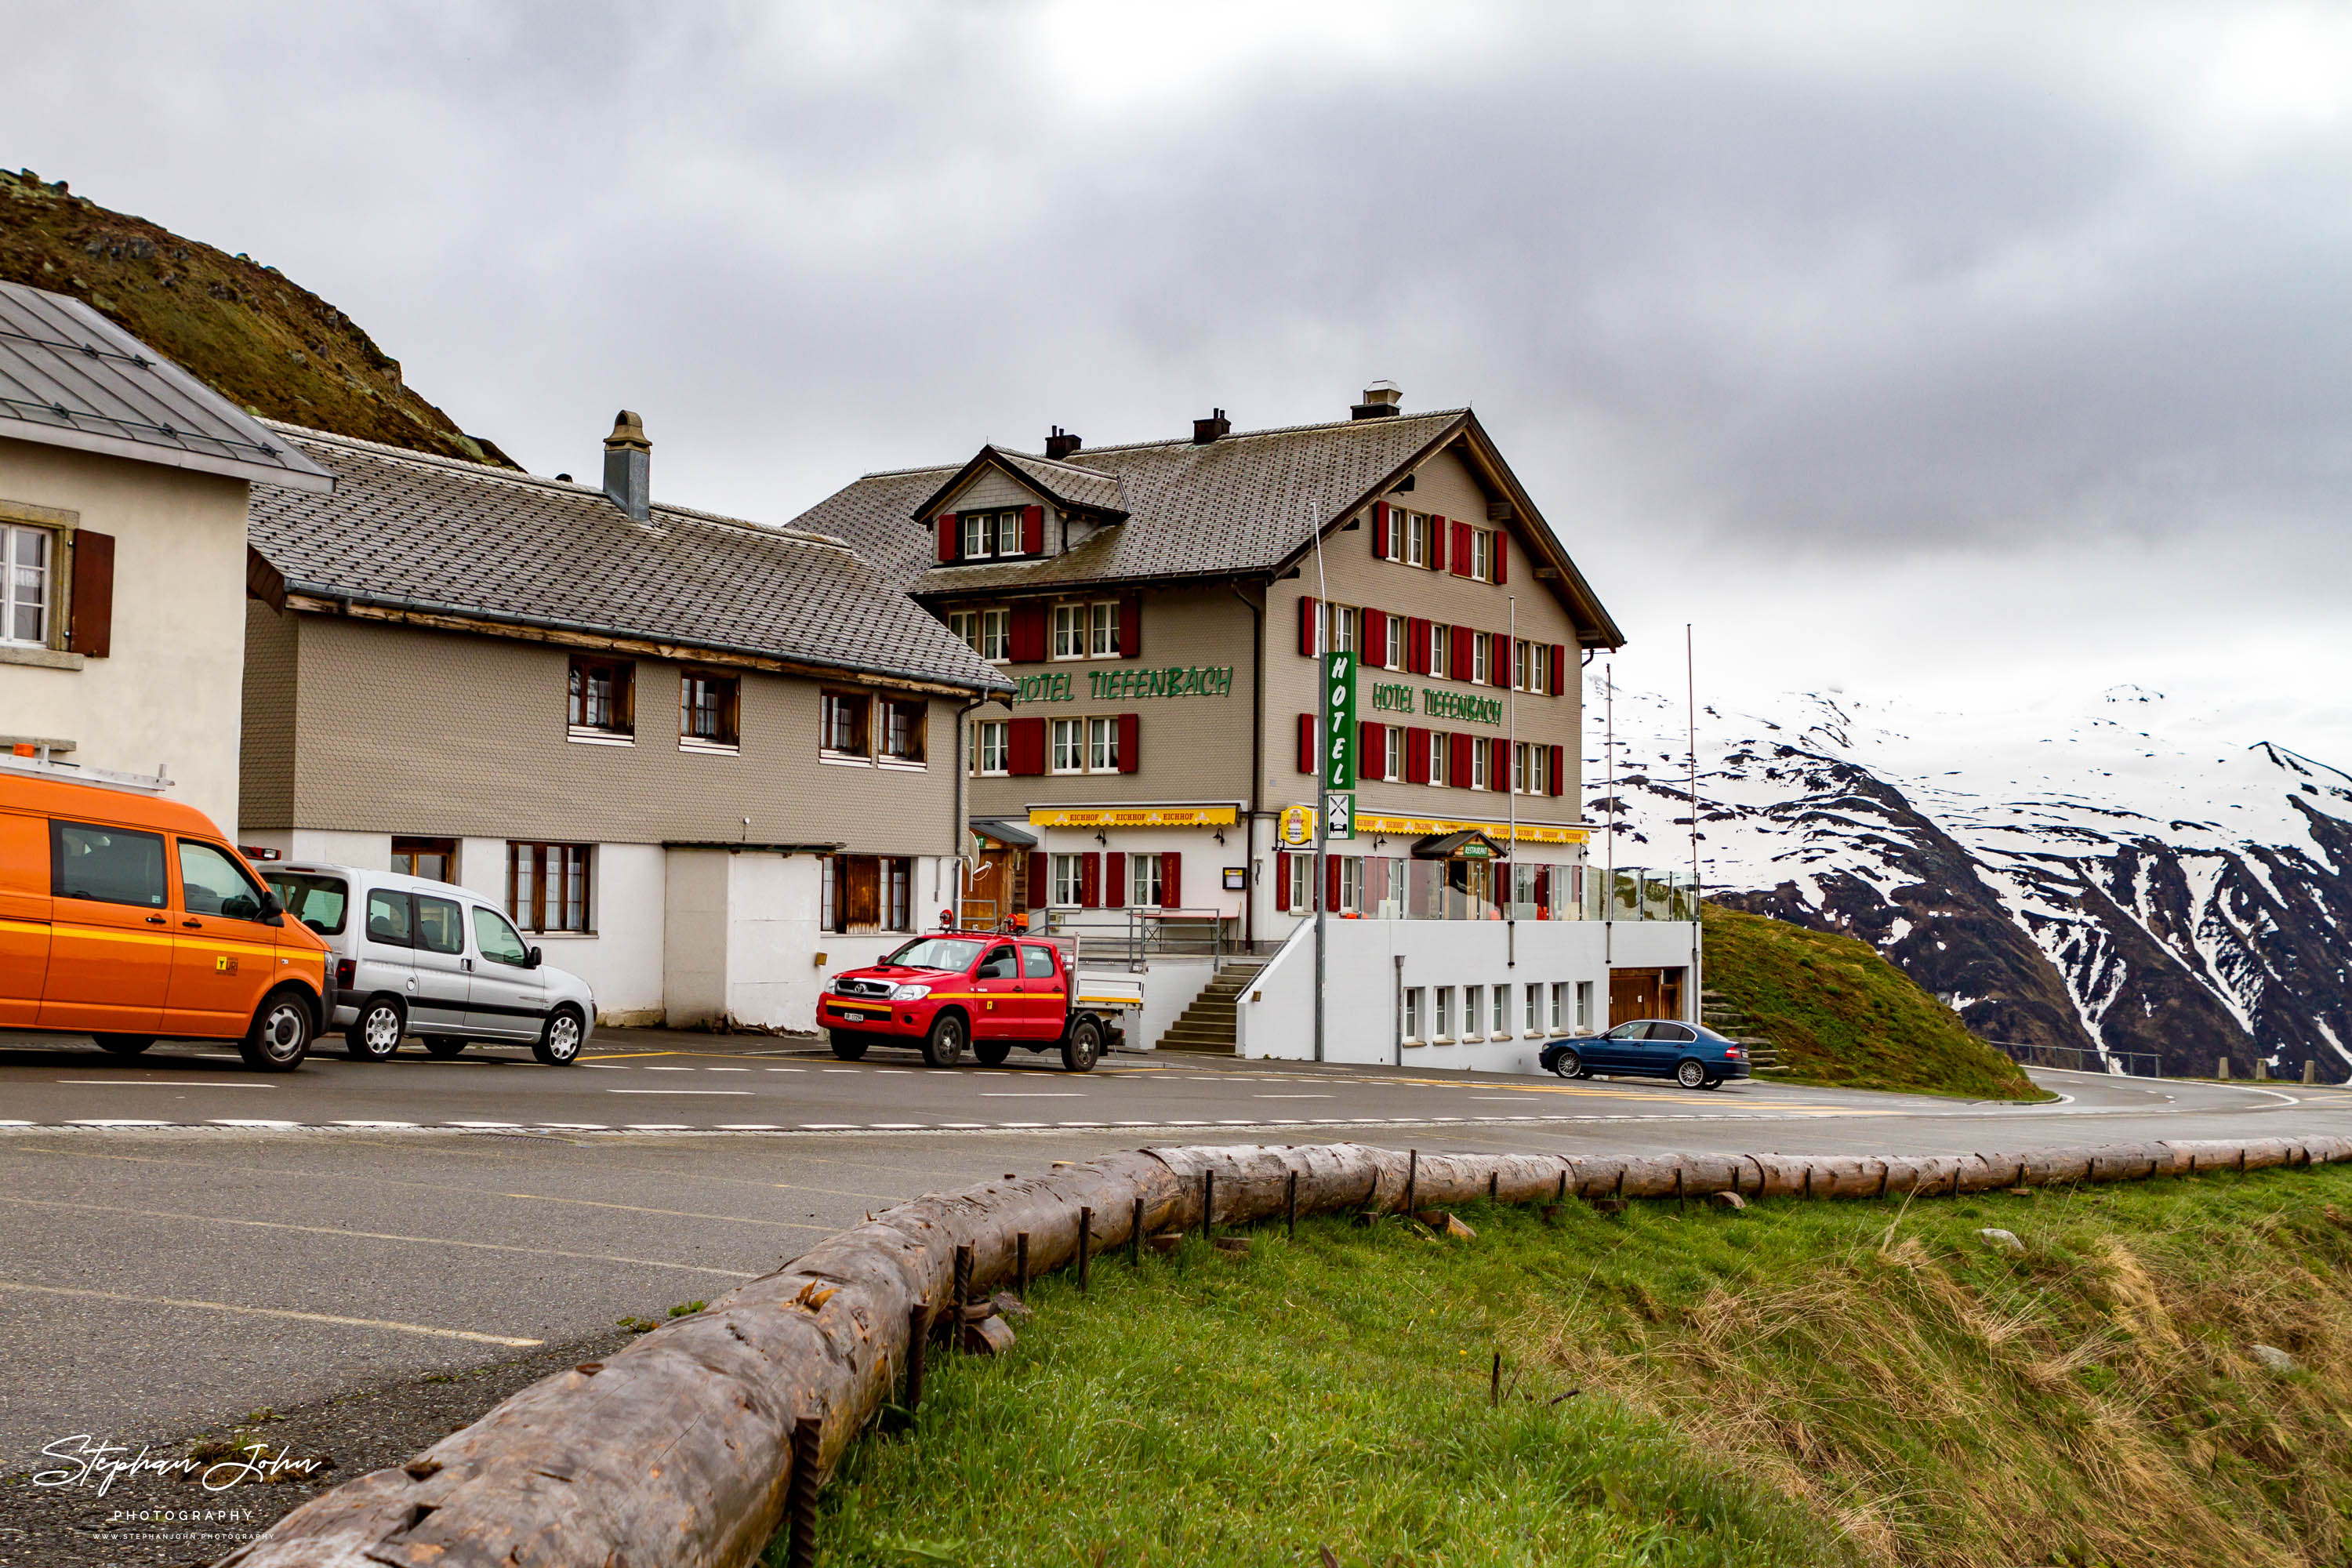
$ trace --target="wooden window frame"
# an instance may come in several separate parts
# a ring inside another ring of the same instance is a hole
[[[556,841],[509,841],[506,910],[517,931],[536,934],[594,935],[593,845]],[[556,902],[569,906],[565,891],[575,866],[578,873],[579,924],[546,924],[551,880],[556,884]],[[525,851],[530,854],[528,873],[525,865]]]
[[[877,761],[887,766],[905,769],[927,768],[927,741],[929,703],[919,698],[879,698],[876,716],[881,721],[874,727]],[[908,750],[894,749],[893,721],[908,714]]]
[[[567,687],[567,731],[572,738],[614,742],[633,742],[635,739],[634,708],[635,664],[634,660],[573,654],[568,660]],[[613,678],[611,722],[599,723],[591,720],[590,689],[594,674],[601,671]]]
[[[741,681],[738,675],[691,667],[679,671],[679,737],[681,750],[739,753]],[[689,726],[697,712],[696,684],[703,683],[716,689],[716,736],[696,734]]]
[[[394,836],[391,840],[391,871],[456,885],[458,842],[455,837]],[[420,858],[437,855],[444,858],[446,875],[437,876],[419,868],[416,864]],[[404,868],[401,863],[404,857],[410,863]]]
[[[820,693],[820,758],[846,762],[869,762],[873,761],[875,697],[871,692],[826,690]],[[856,749],[841,748],[834,744],[836,730],[835,714],[843,706],[856,704]]]

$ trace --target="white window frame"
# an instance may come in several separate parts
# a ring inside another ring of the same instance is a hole
[[[995,530],[996,541],[994,553],[999,559],[1022,556],[1022,509],[1011,509],[995,513]]]
[[[1450,786],[1454,782],[1449,775],[1451,756],[1450,731],[1430,731],[1429,783],[1433,787]]]
[[[1054,853],[1049,861],[1050,901],[1055,908],[1080,908],[1083,889],[1083,856],[1078,854]]]
[[[1544,988],[1539,983],[1529,983],[1524,988],[1524,1036],[1528,1037],[1539,1037],[1543,1032]]]
[[[971,770],[974,776],[1009,776],[1009,721],[979,721],[973,726]]]
[[[1403,726],[1389,725],[1384,727],[1382,755],[1384,782],[1402,782],[1405,776],[1402,754],[1406,738],[1406,730]]]
[[[1493,582],[1493,556],[1496,536],[1493,531],[1474,528],[1471,531],[1472,553],[1470,574],[1475,581]]]
[[[1424,1007],[1424,987],[1408,987],[1403,994],[1402,1037],[1406,1044],[1420,1044]]]
[[[968,512],[960,514],[959,524],[961,531],[961,558],[966,560],[989,558],[994,555],[995,514],[987,512]]]
[[[1490,635],[1481,632],[1474,632],[1471,640],[1471,667],[1468,676],[1469,683],[1486,685],[1494,684],[1491,656],[1493,640]]]
[[[1489,986],[1491,1002],[1490,1016],[1490,1037],[1508,1038],[1511,1031],[1510,1006],[1510,987],[1507,983]]]
[[[1118,773],[1118,720],[1114,717],[1090,717],[1086,720],[1086,756],[1087,771],[1096,773]]]
[[[1430,640],[1428,663],[1430,679],[1453,679],[1450,657],[1452,626],[1448,624],[1432,622],[1428,624]]]
[[[1556,982],[1549,986],[1549,1010],[1548,1032],[1555,1035],[1564,1033],[1563,1019],[1566,1014],[1569,983]]]
[[[1591,1034],[1593,1030],[1594,999],[1595,983],[1589,981],[1576,982],[1576,1032],[1580,1035]]]
[[[1049,721],[1049,772],[1058,775],[1085,773],[1086,724],[1085,720],[1074,718],[1056,718]],[[1066,766],[1065,756],[1070,759]]]
[[[0,522],[0,644],[14,647],[49,647],[55,637],[58,621],[58,587],[62,539],[59,530],[34,525]],[[26,604],[20,595],[29,585],[37,625],[35,637],[19,636],[16,630],[18,613]],[[42,562],[37,566],[25,564],[37,544]],[[31,580],[20,583],[20,574]]]
[[[1384,668],[1393,670],[1402,670],[1405,668],[1406,651],[1406,639],[1410,627],[1410,618],[1391,614],[1385,621],[1385,645],[1383,661]]]
[[[1428,561],[1428,515],[1408,511],[1402,514],[1403,518],[1404,548],[1402,552],[1405,565],[1424,568]]]
[[[1087,657],[1097,658],[1116,658],[1119,657],[1120,633],[1118,600],[1102,600],[1093,602],[1087,608]]]
[[[1052,609],[1052,640],[1048,657],[1054,660],[1081,659],[1087,657],[1088,606],[1082,603],[1055,603]]]
[[[1458,1037],[1465,1041],[1477,1039],[1483,1032],[1482,1015],[1484,1011],[1484,985],[1466,985],[1462,988],[1462,1013]]]
[[[1159,907],[1164,903],[1163,862],[1160,852],[1130,854],[1129,858],[1129,903],[1135,907]]]
[[[1306,915],[1314,913],[1314,857],[1309,854],[1291,854],[1288,858],[1289,887],[1286,890],[1288,909],[1293,915]]]
[[[1363,863],[1361,857],[1343,856],[1333,858],[1338,865],[1339,884],[1337,902],[1331,913],[1362,912]]]
[[[1356,651],[1360,641],[1360,612],[1356,606],[1332,604],[1325,607],[1329,611],[1328,630],[1324,644],[1326,651]]]
[[[1475,736],[1471,750],[1470,777],[1466,782],[1467,787],[1476,790],[1485,790],[1490,786],[1491,750],[1485,736]]]
[[[1433,1035],[1429,1037],[1434,1042],[1450,1042],[1454,995],[1454,988],[1451,986],[1440,986],[1433,989]]]

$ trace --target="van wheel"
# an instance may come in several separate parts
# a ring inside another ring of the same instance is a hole
[[[1081,1018],[1072,1025],[1062,1045],[1062,1057],[1066,1069],[1075,1072],[1091,1072],[1101,1054],[1102,1033],[1100,1026],[1093,1018]]]
[[[1700,1089],[1706,1088],[1708,1075],[1704,1065],[1696,1060],[1685,1059],[1677,1066],[1675,1076],[1679,1085],[1686,1089]]]
[[[429,1036],[425,1038],[425,1048],[432,1057],[441,1059],[448,1059],[458,1056],[465,1048],[467,1043],[463,1037],[442,1036]]]
[[[832,1052],[837,1058],[845,1062],[856,1062],[861,1060],[866,1052],[868,1043],[866,1039],[849,1031],[835,1029],[830,1032],[830,1044]]]
[[[289,989],[274,993],[262,1003],[247,1035],[238,1043],[239,1053],[249,1068],[265,1071],[289,1071],[299,1066],[309,1051],[316,1029],[310,1007],[300,993]]]
[[[112,1055],[129,1057],[139,1055],[148,1049],[154,1042],[154,1037],[116,1034],[100,1034],[93,1037],[100,1048]]]
[[[405,1032],[404,1018],[398,1003],[391,997],[372,998],[345,1033],[346,1053],[354,1060],[380,1062],[390,1058],[397,1050]]]
[[[968,1033],[968,1025],[961,1016],[949,1011],[941,1014],[936,1021],[922,1047],[924,1061],[933,1068],[952,1068],[958,1065],[963,1053]]]
[[[988,1068],[999,1068],[1009,1057],[1012,1043],[999,1040],[976,1041],[973,1046],[973,1054],[980,1064]]]
[[[555,1009],[544,1025],[541,1035],[532,1047],[533,1056],[544,1065],[567,1066],[575,1061],[581,1049],[584,1034],[583,1021],[577,1008],[565,1005]]]

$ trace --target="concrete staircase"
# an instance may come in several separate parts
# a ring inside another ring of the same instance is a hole
[[[1165,1051],[1233,1055],[1236,1045],[1238,999],[1265,965],[1262,963],[1234,963],[1219,971],[1189,1006],[1158,1040],[1157,1050]]]
[[[1701,998],[1702,1023],[1736,1041],[1747,1049],[1751,1071],[1761,1072],[1777,1069],[1780,1064],[1777,1048],[1771,1041],[1757,1035],[1758,1025],[1750,1015],[1730,1005],[1718,992],[1703,989]]]

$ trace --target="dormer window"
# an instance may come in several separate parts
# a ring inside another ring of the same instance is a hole
[[[941,560],[966,562],[1034,557],[1044,553],[1045,535],[1043,507],[1032,506],[943,514],[940,521],[942,544]]]

